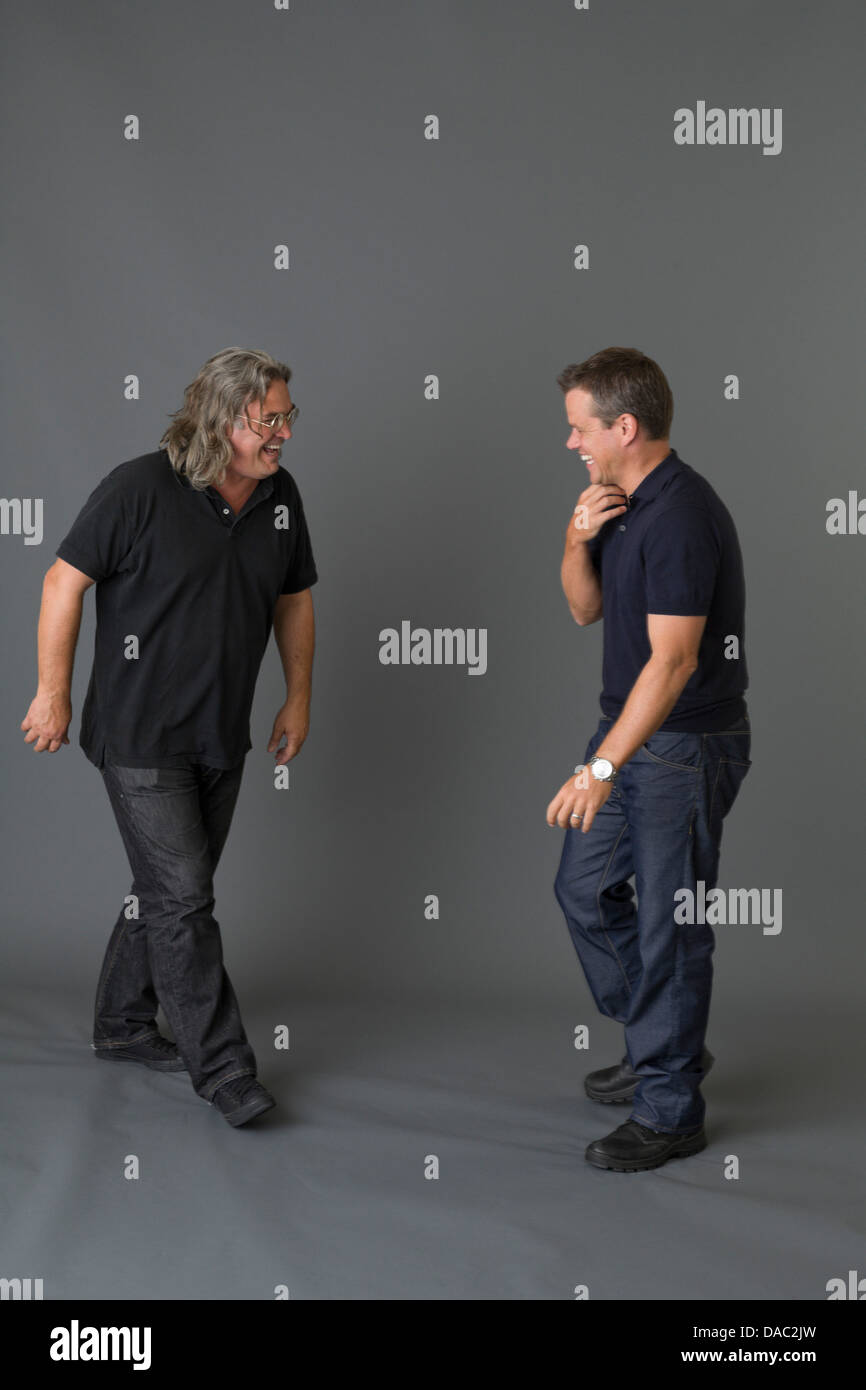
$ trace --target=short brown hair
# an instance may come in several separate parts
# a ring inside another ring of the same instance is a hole
[[[570,364],[556,377],[563,394],[576,387],[589,391],[593,399],[596,415],[608,428],[623,412],[634,415],[649,439],[668,439],[673,415],[673,395],[664,373],[655,361],[634,348],[610,347],[595,354],[580,364]]]

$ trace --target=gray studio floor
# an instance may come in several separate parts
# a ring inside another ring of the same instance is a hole
[[[427,1007],[379,1000],[366,1007],[327,1002],[286,1011],[243,999],[246,1025],[279,1108],[249,1127],[234,1130],[193,1092],[185,1074],[165,1075],[93,1059],[87,1029],[88,999],[54,1000],[19,991],[5,1002],[2,1036],[3,1088],[2,1277],[42,1279],[45,1299],[271,1299],[282,1284],[293,1299],[573,1299],[576,1286],[588,1285],[590,1299],[824,1299],[827,1280],[864,1266],[862,1105],[856,1015],[838,1011],[826,1057],[746,999],[726,1041],[711,1030],[708,1040],[718,1060],[706,1083],[709,1148],[644,1175],[594,1170],[583,1159],[584,1146],[627,1118],[628,1108],[596,1105],[581,1094],[583,1072],[618,1059],[620,1030],[607,1020],[596,1022],[591,1059],[571,1046],[574,1010],[561,1002],[543,1011],[526,1005]],[[277,1054],[270,1041],[275,1020],[291,1026],[291,1051]],[[740,1179],[725,1180],[723,1166],[729,1153],[739,1157]],[[139,1159],[138,1181],[122,1176],[128,1154]],[[423,1176],[429,1155],[439,1158],[439,1179]]]

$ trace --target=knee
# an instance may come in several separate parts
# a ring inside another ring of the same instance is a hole
[[[212,889],[208,884],[190,880],[182,882],[176,881],[164,884],[161,891],[146,893],[140,900],[142,914],[150,921],[161,919],[195,920],[211,916],[215,903]]]

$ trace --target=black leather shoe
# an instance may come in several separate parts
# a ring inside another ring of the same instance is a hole
[[[672,1158],[694,1154],[706,1148],[707,1142],[703,1125],[682,1135],[655,1131],[633,1120],[629,1120],[603,1139],[593,1141],[585,1150],[585,1159],[595,1166],[616,1171],[633,1172],[657,1168]]]
[[[640,1079],[631,1068],[626,1057],[617,1065],[587,1074],[584,1084],[586,1093],[591,1099],[604,1103],[626,1103],[633,1099]],[[709,1072],[715,1059],[705,1046],[702,1053],[702,1063],[705,1074]]]
[[[131,1044],[91,1044],[95,1055],[102,1059],[135,1062],[160,1071],[185,1071],[186,1067],[179,1055],[176,1045],[160,1034]]]
[[[226,1081],[218,1086],[210,1103],[214,1105],[231,1125],[236,1127],[246,1123],[276,1105],[275,1099],[255,1077],[249,1075]]]

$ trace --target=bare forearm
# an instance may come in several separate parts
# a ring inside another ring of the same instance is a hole
[[[315,637],[315,624],[311,594],[306,590],[303,596],[289,604],[280,605],[274,615],[274,634],[286,681],[287,699],[309,702],[311,694],[311,684]]]
[[[598,756],[608,758],[618,768],[622,767],[666,719],[696,667],[691,664],[674,663],[653,656],[642,669],[631,691],[620,715],[596,751]]]
[[[602,589],[586,543],[572,541],[570,536],[566,541],[561,568],[561,579],[563,590],[573,617],[579,625],[585,625],[598,620],[602,615]]]
[[[44,580],[37,635],[38,671],[38,688],[44,695],[68,697],[70,693],[75,651],[82,617],[83,596],[60,584],[49,573]]]

